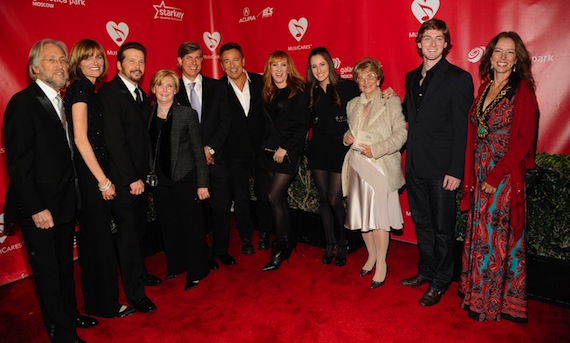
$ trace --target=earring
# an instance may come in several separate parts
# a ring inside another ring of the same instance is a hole
[[[513,72],[516,72],[516,63],[513,67]]]
[[[490,68],[492,71],[494,69],[493,65],[491,65]]]

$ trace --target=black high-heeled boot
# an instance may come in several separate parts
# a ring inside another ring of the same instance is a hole
[[[333,243],[327,243],[326,246],[324,254],[322,258],[322,263],[325,264],[331,264],[334,256],[334,248],[335,244]]]
[[[336,266],[344,266],[346,263],[348,251],[348,243],[345,239],[345,241],[338,245],[337,248],[336,260],[335,262]]]
[[[263,267],[261,271],[269,271],[278,269],[283,261],[284,260],[288,260],[290,255],[290,251],[287,246],[285,242],[278,242],[276,241],[272,243],[272,251],[271,258],[270,262]]]

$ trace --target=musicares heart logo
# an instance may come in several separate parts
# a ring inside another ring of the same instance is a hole
[[[306,32],[308,26],[308,22],[306,18],[303,17],[297,20],[295,19],[290,20],[288,26],[290,32],[295,39],[299,42],[302,38]]]
[[[127,24],[123,22],[118,23],[118,24],[112,21],[108,21],[110,22],[107,22],[106,27],[107,32],[111,38],[119,47],[125,42],[127,37],[129,33],[129,28]]]
[[[428,20],[433,18],[437,12],[439,8],[440,4],[439,0],[414,0],[411,5],[412,12],[420,23],[422,23]]]
[[[214,52],[220,42],[220,33],[218,32],[211,32],[213,33],[208,32],[204,32],[203,35],[203,40],[206,45],[211,52]]]

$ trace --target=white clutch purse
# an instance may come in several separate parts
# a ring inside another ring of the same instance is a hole
[[[359,145],[362,144],[368,145],[372,145],[375,143],[379,142],[380,138],[380,135],[371,133],[364,131],[358,131],[355,138],[351,148],[358,151],[362,151],[364,149]]]

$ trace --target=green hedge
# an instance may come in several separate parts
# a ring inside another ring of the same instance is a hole
[[[527,182],[528,186],[527,193],[527,204],[528,208],[527,221],[528,253],[564,260],[570,260],[570,155],[552,155],[541,153],[536,156],[537,169],[528,173]],[[318,194],[305,158],[304,158],[299,169],[298,177],[294,180],[288,191],[289,195],[289,203],[292,208],[300,209],[308,212],[319,213],[319,207]],[[466,223],[467,214],[460,212],[458,207],[457,214],[456,235],[458,240],[462,240]]]

